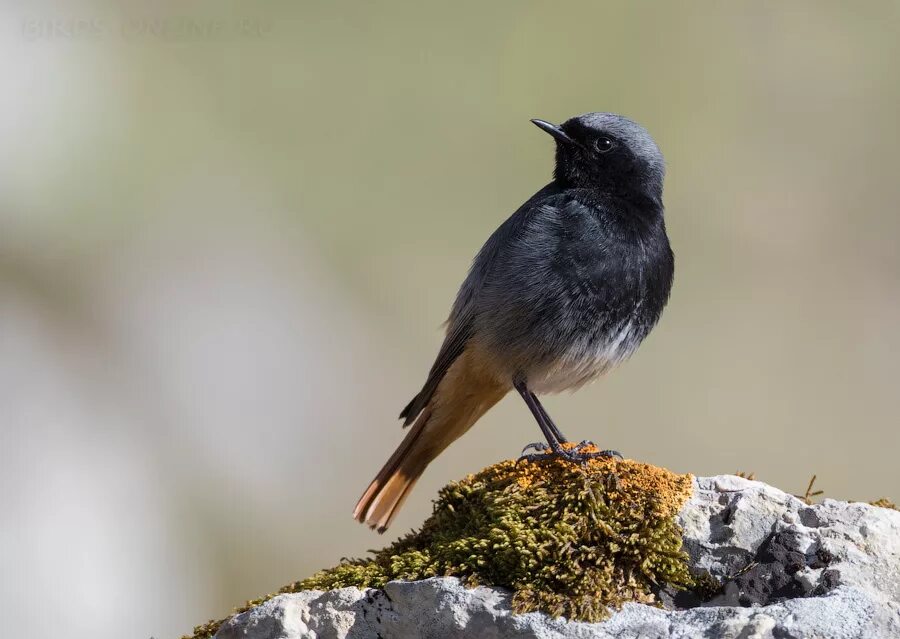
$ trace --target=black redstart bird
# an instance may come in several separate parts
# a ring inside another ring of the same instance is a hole
[[[571,119],[559,126],[537,119],[531,121],[556,139],[555,179],[530,198],[490,236],[476,257],[458,293],[447,323],[447,334],[423,388],[399,414],[410,431],[357,503],[353,517],[382,532],[388,527],[425,467],[513,388],[521,395],[537,422],[553,455],[576,461],[614,451],[589,452],[568,443],[538,400],[537,394],[576,389],[627,359],[656,324],[670,295],[675,262],[665,230],[663,200],[664,158],[648,131],[627,118],[609,113],[589,113]]]

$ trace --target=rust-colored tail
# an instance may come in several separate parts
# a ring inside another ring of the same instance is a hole
[[[424,408],[402,442],[369,486],[358,502],[353,513],[354,518],[381,533],[388,528],[416,482],[430,462],[466,431],[507,392],[470,352],[465,353],[451,366],[428,405]]]
[[[358,502],[353,513],[354,518],[381,532],[385,531],[402,505],[417,480],[433,457],[425,454],[422,444],[416,445],[422,436],[431,415],[430,409],[426,408],[393,454],[376,476]]]

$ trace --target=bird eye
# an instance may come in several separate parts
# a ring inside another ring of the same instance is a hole
[[[603,136],[596,139],[595,146],[596,150],[600,153],[606,153],[614,148],[614,142],[608,137]]]

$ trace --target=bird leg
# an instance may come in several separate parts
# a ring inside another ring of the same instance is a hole
[[[561,442],[566,442],[568,441],[564,434],[558,428],[541,403],[538,398],[533,392],[529,391],[530,394],[535,404],[541,413],[549,428],[553,432],[556,439]]]
[[[530,392],[524,382],[517,382],[513,385],[525,402],[538,424],[553,454],[558,456],[565,457],[566,452],[556,434],[557,430],[550,426],[541,407],[534,394]],[[538,448],[540,444],[533,444],[526,447],[523,451],[523,453],[530,448]],[[540,457],[544,455],[523,455],[523,458],[530,459],[533,457]]]
[[[533,392],[528,391],[531,399],[534,403],[539,411],[544,422],[553,434],[554,439],[561,443],[567,443],[568,440],[556,425],[546,410],[540,402],[537,396]],[[548,444],[544,442],[532,442],[524,447],[522,451],[522,457],[526,457],[525,453],[530,450],[534,450],[538,453],[542,453],[547,449]],[[577,448],[583,447],[584,441]]]
[[[621,458],[621,454],[616,451],[608,450],[597,452],[584,452],[584,448],[593,445],[586,440],[571,449],[566,449],[561,445],[568,442],[539,401],[535,394],[528,389],[525,381],[515,382],[514,386],[525,402],[538,424],[546,439],[551,452],[549,453],[525,454],[529,449],[540,450],[545,447],[539,442],[530,444],[523,449],[520,460],[534,461],[545,458],[549,455],[560,457],[572,462],[583,462],[593,458],[617,456]]]

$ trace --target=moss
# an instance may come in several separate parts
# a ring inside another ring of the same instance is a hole
[[[723,583],[714,577],[706,570],[691,571],[694,579],[692,590],[699,600],[704,602],[709,601],[723,592]]]
[[[365,559],[350,560],[282,588],[281,593],[313,589],[326,590],[350,586],[378,588],[394,579],[413,580],[437,576],[458,576],[468,585],[500,585],[513,591],[512,605],[515,612],[540,611],[577,620],[598,621],[608,616],[609,609],[630,601],[654,603],[654,591],[662,585],[684,588],[694,585],[682,547],[682,533],[675,516],[691,493],[691,477],[629,460],[598,458],[579,465],[552,458],[535,461],[504,461],[442,488],[431,515],[418,532],[411,533]],[[194,639],[214,635],[220,621],[195,628]],[[247,603],[242,611],[259,604],[267,597]]]

